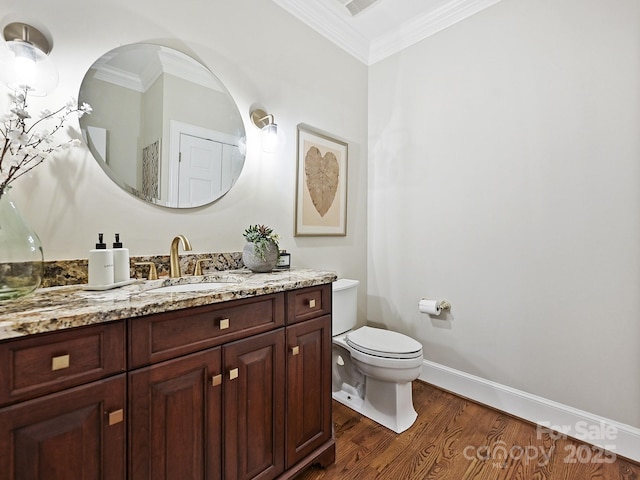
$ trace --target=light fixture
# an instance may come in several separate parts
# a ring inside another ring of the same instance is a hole
[[[10,23],[4,28],[3,33],[5,43],[0,50],[0,81],[13,90],[21,89],[25,85],[29,87],[29,94],[39,96],[43,96],[54,90],[58,83],[58,73],[48,54],[51,50],[51,45],[45,36],[38,29],[23,23]]]
[[[257,108],[251,111],[251,120],[254,125],[261,130],[261,141],[263,152],[272,153],[276,151],[278,144],[278,130],[277,125],[274,120],[274,116],[265,112],[264,110]]]

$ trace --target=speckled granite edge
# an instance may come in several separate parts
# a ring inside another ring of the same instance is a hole
[[[88,259],[77,259],[75,260],[56,260],[44,262],[44,275],[41,287],[45,288],[58,286],[87,284],[88,280]],[[203,273],[218,271],[235,270],[243,267],[242,252],[228,252],[224,253],[180,254],[180,266],[183,273],[190,274],[194,272],[196,261],[200,259],[210,259],[210,262],[201,262]],[[136,262],[154,262],[159,276],[168,275],[169,271],[169,255],[155,255],[153,256],[131,256],[130,261],[130,277],[140,279],[148,277],[149,266],[135,266]]]
[[[0,305],[0,341],[28,335],[130,318],[268,294],[334,282],[337,277],[334,272],[305,269],[297,269],[260,273],[255,273],[242,269],[194,277],[148,281],[140,280],[132,284],[111,290],[99,291],[85,291],[81,285],[42,288],[27,296]],[[230,282],[216,289],[175,293],[154,292],[155,288],[178,283],[207,282]]]

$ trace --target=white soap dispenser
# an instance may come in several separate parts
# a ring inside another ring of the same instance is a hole
[[[115,233],[115,241],[113,244],[113,252],[114,274],[114,282],[117,283],[130,280],[130,266],[129,251],[127,248],[123,248],[123,244],[120,241],[120,237],[119,233]]]
[[[107,286],[114,283],[114,267],[113,254],[112,250],[107,249],[107,245],[103,242],[103,234],[99,232],[98,237],[99,240],[94,249],[89,251],[88,268],[88,283],[92,286]]]

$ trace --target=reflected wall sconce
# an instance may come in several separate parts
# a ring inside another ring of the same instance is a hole
[[[264,110],[258,108],[251,111],[251,120],[254,125],[261,130],[261,141],[263,152],[272,153],[276,151],[278,144],[278,130],[277,125],[274,120],[274,116],[265,112]]]
[[[3,31],[3,37],[6,43],[0,47],[0,81],[13,90],[21,89],[24,85],[28,86],[30,95],[43,96],[51,92],[58,85],[58,72],[48,55],[52,48],[46,37],[39,30],[29,25],[17,22],[8,24]]]

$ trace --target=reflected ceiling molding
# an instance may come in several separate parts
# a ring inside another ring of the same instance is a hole
[[[162,66],[161,71],[179,77],[207,88],[221,92],[226,93],[221,87],[219,83],[213,79],[208,69],[194,60],[193,62],[186,62],[183,56],[177,54],[177,51],[163,50],[159,52],[160,62]]]
[[[225,93],[217,82],[213,80],[208,70],[204,70],[203,66],[194,61],[185,61],[185,58],[177,51],[159,50],[156,57],[149,61],[135,61],[126,66],[111,65],[110,61],[114,59],[115,55],[105,55],[93,65],[97,72],[94,78],[106,82],[144,94],[153,84],[161,74],[166,73],[213,90]]]
[[[342,15],[340,11],[320,1],[272,0],[272,1],[367,65],[371,65],[416,43],[474,14],[499,2],[501,0],[452,0],[444,2],[426,2],[423,13],[415,16],[409,21],[403,22],[389,32],[370,38],[360,32],[355,26],[357,21],[349,15]]]
[[[94,78],[99,80],[142,93],[145,91],[142,80],[139,74],[130,72],[119,68],[104,64],[99,69]]]

